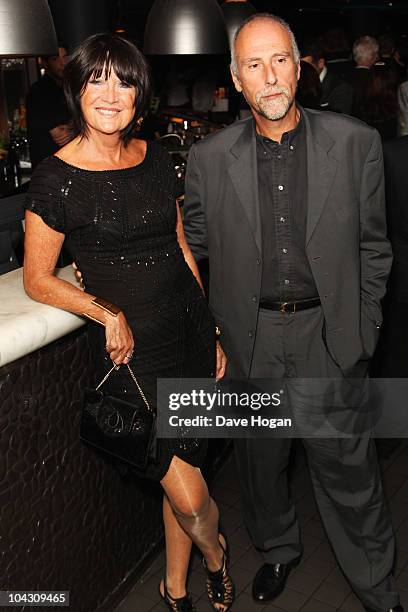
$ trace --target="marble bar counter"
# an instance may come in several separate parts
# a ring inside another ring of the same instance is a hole
[[[45,346],[54,341],[85,325],[84,319],[70,313],[36,302],[27,296],[24,290],[22,268],[21,268],[0,276],[0,367],[1,367]],[[76,285],[74,273],[71,265],[57,271],[57,276]]]
[[[88,324],[82,318],[35,302],[24,294],[21,269],[0,276],[0,536],[1,543],[0,570],[3,591],[70,591],[70,609],[76,612],[111,612],[163,546],[162,493],[159,485],[136,477],[83,444],[79,438],[81,411],[85,387],[94,387],[101,374],[96,372],[88,343]],[[205,471],[208,478],[222,466],[228,446],[223,440],[211,440]],[[66,280],[75,283],[73,271],[68,267],[57,272]]]
[[[1,542],[0,571],[3,590],[18,591],[29,590],[70,591],[70,608],[76,612],[111,611],[138,575],[162,546],[161,493],[159,487],[127,475],[96,452],[82,444],[79,438],[81,407],[84,389],[94,386],[99,374],[94,370],[87,339],[88,324],[79,316],[32,301],[23,290],[22,269],[0,275],[0,538]],[[57,272],[63,279],[75,283],[74,271],[69,266]]]

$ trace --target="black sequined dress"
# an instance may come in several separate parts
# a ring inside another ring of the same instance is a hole
[[[56,157],[50,157],[39,164],[32,178],[25,207],[37,214],[52,228],[65,234],[67,246],[82,273],[86,290],[121,307],[134,334],[135,348],[132,367],[150,404],[156,407],[156,381],[158,377],[177,378],[210,377],[214,375],[215,353],[214,325],[203,294],[184,258],[177,240],[175,195],[176,179],[170,156],[156,143],[148,143],[145,159],[137,166],[121,170],[92,171],[76,168]],[[204,439],[158,439],[156,456],[141,475],[159,481],[165,474],[173,456],[177,455],[194,466],[202,466],[208,445]],[[105,350],[105,335],[103,327],[90,323],[89,329],[93,358],[99,362],[101,379],[110,367],[110,362]],[[126,369],[122,368],[108,379],[109,391],[116,396],[139,399],[137,390]]]

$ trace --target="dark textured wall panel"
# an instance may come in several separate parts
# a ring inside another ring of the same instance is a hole
[[[99,609],[110,609],[111,593],[137,568],[160,540],[162,534],[160,490],[158,486],[134,478],[122,479],[114,467],[83,446],[78,439],[82,388],[95,383],[87,347],[86,334],[82,329],[0,370],[0,559],[1,589],[71,590],[71,610],[89,612]]]

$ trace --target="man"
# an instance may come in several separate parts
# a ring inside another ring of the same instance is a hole
[[[228,374],[235,378],[338,378],[344,375],[362,374],[375,347],[381,320],[380,304],[391,264],[391,249],[385,235],[382,156],[380,139],[376,131],[353,119],[331,112],[305,111],[294,103],[299,70],[299,54],[294,36],[285,22],[269,14],[255,14],[237,31],[231,66],[233,82],[249,103],[253,117],[234,124],[193,146],[189,154],[184,215],[186,236],[196,258],[210,257],[210,303],[229,362]],[[358,438],[304,439],[318,507],[340,566],[368,611],[402,611],[391,573],[394,556],[394,539],[372,442],[367,434]],[[254,545],[263,552],[265,563],[254,578],[253,591],[254,600],[263,603],[276,597],[282,591],[291,568],[299,561],[302,552],[295,508],[289,497],[286,476],[290,439],[236,440],[236,456],[242,488],[244,516]]]
[[[66,48],[60,45],[58,56],[42,57],[42,64],[46,73],[35,83],[31,87],[28,93],[26,105],[27,109],[27,128],[32,168],[34,169],[41,160],[53,154],[70,141],[71,137],[68,125],[69,117],[62,86],[63,72],[65,66],[67,54]]]
[[[370,77],[372,68],[379,58],[379,44],[375,38],[368,36],[364,36],[357,39],[353,45],[353,57],[356,65],[350,76],[350,80],[353,90],[353,105],[352,114],[358,118],[361,114],[361,110],[360,106],[364,90]]]
[[[322,85],[322,93],[320,101],[320,105],[323,109],[347,114],[351,114],[352,105],[353,91],[351,85],[345,82],[333,71],[327,66],[322,47],[315,41],[310,40],[305,43],[302,50],[302,60],[311,64],[317,72]]]

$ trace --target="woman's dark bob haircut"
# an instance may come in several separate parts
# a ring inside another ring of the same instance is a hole
[[[126,146],[135,135],[136,131],[150,101],[150,73],[148,65],[143,55],[133,43],[117,35],[109,34],[97,34],[88,38],[76,48],[64,70],[64,90],[68,107],[72,120],[73,135],[83,137],[87,135],[88,129],[81,108],[81,97],[88,82],[92,78],[99,78],[103,75],[106,80],[109,76],[112,70],[121,81],[135,87],[135,115],[127,127],[121,131],[121,140]]]

